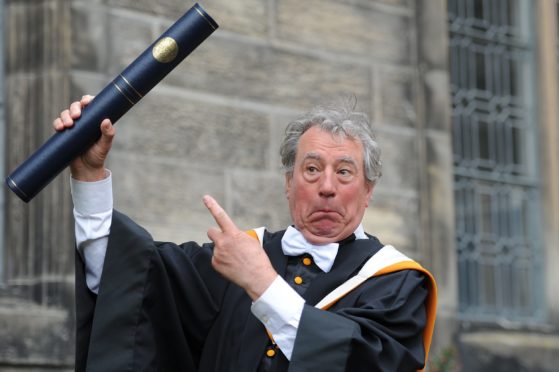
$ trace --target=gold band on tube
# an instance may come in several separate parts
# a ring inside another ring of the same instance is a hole
[[[133,105],[135,104],[121,89],[118,85],[113,82],[113,84],[116,88],[122,95],[123,96]]]
[[[207,18],[205,14],[201,12],[198,8],[195,8],[195,9],[208,23],[212,29],[216,30],[217,29]]]
[[[130,88],[138,95],[140,99],[143,98],[143,95],[138,92],[131,84],[123,75],[119,75]]]

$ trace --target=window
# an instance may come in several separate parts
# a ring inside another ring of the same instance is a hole
[[[465,318],[492,321],[499,319],[526,321],[541,321],[543,304],[540,217],[541,212],[538,176],[536,109],[535,100],[535,56],[532,26],[533,10],[530,0],[449,0],[450,59],[456,223],[460,314]]]

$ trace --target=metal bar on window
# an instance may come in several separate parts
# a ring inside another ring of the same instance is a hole
[[[474,320],[542,321],[543,302],[541,279],[543,266],[540,225],[540,182],[538,173],[536,112],[534,99],[535,81],[532,21],[532,8],[527,0],[503,0],[498,2],[478,0],[449,0],[450,60],[456,219],[459,283],[459,302],[461,317]]]

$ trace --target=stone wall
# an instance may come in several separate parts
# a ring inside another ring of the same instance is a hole
[[[522,372],[556,372],[559,361],[559,336],[536,332],[521,332],[483,331],[481,332],[465,333],[460,338],[461,362],[463,371],[483,371],[506,372],[512,370]]]
[[[219,29],[117,124],[118,136],[109,162],[114,174],[116,205],[147,227],[157,238],[175,240],[193,239],[204,240],[206,229],[212,222],[199,200],[204,193],[214,194],[242,227],[264,225],[280,229],[289,222],[277,149],[284,126],[292,118],[317,103],[332,101],[343,95],[355,94],[360,108],[372,118],[383,151],[385,171],[366,219],[367,229],[418,257],[422,256],[419,213],[421,149],[417,119],[418,89],[415,2],[409,1],[224,1],[200,2],[220,25]],[[108,1],[73,1],[72,6],[73,29],[84,28],[90,32],[73,32],[71,44],[77,47],[72,62],[72,97],[98,90],[131,61],[188,7],[181,1],[164,2],[112,0]]]
[[[366,230],[421,261],[440,278],[442,315],[436,341],[443,346],[452,338],[455,295],[454,247],[446,56],[446,2],[442,0],[211,0],[199,2],[220,25],[219,29],[117,124],[117,137],[108,164],[114,175],[115,207],[130,215],[160,240],[206,240],[206,231],[213,222],[200,200],[207,192],[218,199],[241,228],[265,225],[272,229],[284,228],[290,221],[285,200],[278,148],[286,122],[318,103],[329,102],[351,94],[357,97],[359,108],[370,116],[383,151],[384,175],[376,189],[364,221]],[[7,0],[9,67],[7,75],[9,144],[8,168],[12,168],[50,134],[50,120],[71,101],[86,93],[96,94],[194,2],[181,0],[45,0],[32,2]],[[64,174],[28,206],[8,194],[7,259],[24,273],[8,271],[7,289],[1,309],[16,309],[0,319],[18,319],[0,339],[0,345],[25,345],[0,348],[0,365],[72,367],[72,289],[51,293],[52,284],[71,286],[71,208],[68,197],[68,174]],[[42,314],[36,326],[24,320],[36,312]],[[24,297],[15,295],[19,283],[28,283]],[[18,344],[18,338],[37,341]]]
[[[3,245],[3,276],[0,287],[0,370],[31,365],[49,367],[60,370],[73,364],[73,266],[74,262],[71,205],[68,195],[69,185],[66,175],[53,181],[32,203],[26,204],[5,189],[5,233]],[[71,31],[67,26],[69,18],[69,3],[62,0],[26,1],[4,0],[4,45],[6,138],[5,147],[6,169],[10,171],[52,134],[51,120],[69,99],[69,36]]]

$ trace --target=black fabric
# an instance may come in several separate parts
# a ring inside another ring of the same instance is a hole
[[[285,273],[283,276],[284,279],[299,295],[303,295],[304,293],[309,287],[316,276],[323,272],[314,262],[311,255],[305,254],[300,256],[288,257]],[[303,264],[303,259],[310,259],[312,263],[308,266]],[[302,282],[298,285],[295,281],[296,276],[297,277],[301,278]]]
[[[311,284],[314,278],[319,274],[323,272],[315,263],[311,255],[307,254],[302,254],[304,255],[288,257],[285,272],[283,276],[284,279],[301,297]],[[279,365],[287,365],[287,360],[279,348],[269,339],[266,351],[270,349],[274,350],[274,356],[262,355],[258,370],[258,372],[265,372],[279,369]],[[300,277],[302,281],[299,285],[295,281],[295,277]],[[310,265],[304,265],[304,259],[309,259],[311,263]]]
[[[270,342],[264,327],[250,312],[251,300],[242,289],[226,280],[211,267],[212,244],[201,245],[191,242],[180,245],[153,242],[148,233],[115,210],[99,294],[96,299],[84,285],[83,270],[76,269],[76,295],[79,324],[77,340],[76,369],[92,371],[244,371],[284,371],[413,371],[422,367],[424,356],[421,334],[425,323],[424,302],[427,294],[422,274],[407,270],[371,279],[342,299],[327,312],[311,307],[325,295],[357,272],[367,259],[383,246],[376,239],[356,240],[342,245],[330,273],[314,272],[308,286],[302,295],[306,302],[294,347],[291,365],[280,351],[264,366],[260,364]],[[288,272],[288,259],[281,251],[282,232],[273,233],[265,232],[264,247],[276,271],[285,277]]]
[[[422,368],[424,361],[423,342],[422,337],[418,337],[417,332],[425,327],[426,315],[424,302],[427,291],[424,287],[422,274],[415,271],[407,270],[379,277],[367,282],[367,288],[360,288],[344,297],[327,312],[305,305],[292,355],[290,371],[413,371]]]
[[[90,339],[93,314],[95,307],[96,295],[92,292],[88,290],[85,278],[85,265],[82,258],[76,249],[75,252],[75,288],[76,296],[75,300],[76,306],[76,343],[75,347],[76,353],[75,371],[84,371],[86,366]]]

